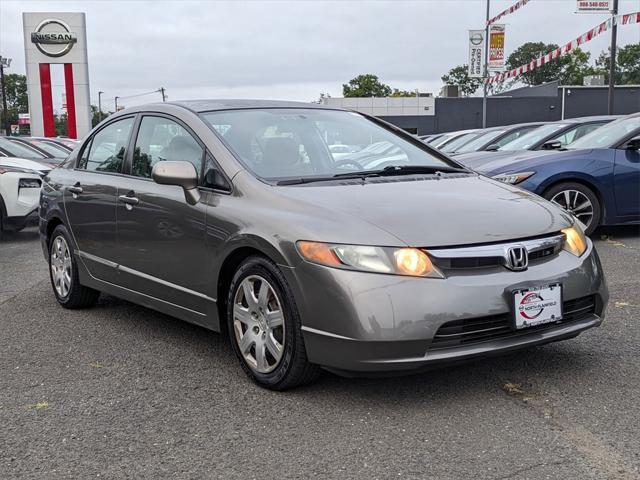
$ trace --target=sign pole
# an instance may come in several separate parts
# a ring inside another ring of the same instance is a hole
[[[98,94],[98,123],[102,121],[102,113],[101,100],[101,96],[104,92],[103,91],[99,91]]]
[[[486,23],[485,30],[484,61],[483,84],[483,92],[482,115],[482,128],[486,128],[487,118],[487,90],[488,68],[489,38],[490,0],[487,0],[486,5]]]
[[[7,107],[6,94],[4,72],[5,61],[8,68],[10,60],[0,57],[0,78],[2,98],[3,109],[2,122],[2,126],[5,130],[5,135],[10,136],[11,134]]]
[[[609,87],[608,90],[608,114],[613,116],[614,108],[615,81],[616,61],[617,39],[617,29],[616,18],[618,11],[618,0],[613,0],[611,37],[610,56]]]

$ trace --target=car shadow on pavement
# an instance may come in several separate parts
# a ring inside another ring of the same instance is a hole
[[[286,393],[303,401],[313,403],[330,399],[334,403],[339,396],[358,397],[363,401],[374,401],[393,406],[400,402],[405,404],[431,402],[451,402],[452,398],[486,394],[488,385],[493,393],[505,384],[519,378],[536,377],[544,378],[551,374],[560,379],[576,379],[576,374],[587,377],[592,368],[599,368],[598,360],[588,348],[570,341],[527,349],[514,353],[407,375],[375,378],[343,377],[326,372],[313,384],[295,389]],[[138,332],[142,329],[155,338],[161,337],[162,343],[185,359],[204,359],[208,365],[193,380],[205,384],[212,381],[216,375],[244,384],[244,388],[253,389],[255,394],[276,395],[282,394],[261,389],[246,377],[233,353],[226,336],[111,296],[103,296],[94,310],[109,311],[109,316],[122,323],[117,326],[112,324],[111,328],[123,329],[122,336],[129,337],[128,329]],[[146,372],[150,375],[162,375],[163,368]],[[150,383],[161,382],[163,378],[149,378]],[[160,357],[158,363],[172,362]],[[163,355],[164,351],[157,351],[155,356]]]
[[[3,231],[0,240],[0,245],[4,243],[13,243],[33,241],[39,239],[39,233],[37,227],[30,227],[20,231],[19,232]]]

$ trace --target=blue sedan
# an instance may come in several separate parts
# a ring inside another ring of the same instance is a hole
[[[521,187],[542,196],[573,214],[586,226],[586,232],[591,233],[597,226],[626,223],[640,223],[640,112],[622,118],[600,128],[571,143],[562,151],[530,151],[515,153],[511,156],[495,158],[488,157],[464,159],[465,155],[457,156],[456,160],[479,172],[498,180]]]

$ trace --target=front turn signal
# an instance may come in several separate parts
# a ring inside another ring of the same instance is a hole
[[[585,236],[582,230],[577,226],[573,226],[568,228],[563,229],[562,232],[565,236],[563,248],[570,253],[578,257],[579,257],[586,251],[587,247],[587,241]]]

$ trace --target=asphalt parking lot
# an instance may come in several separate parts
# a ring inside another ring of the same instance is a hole
[[[490,360],[409,377],[386,379],[344,379],[325,373],[315,385],[282,394],[259,389],[244,376],[224,337],[112,297],[103,297],[96,309],[66,312],[55,303],[35,229],[12,235],[0,244],[0,478],[231,478],[254,479],[289,478],[428,478],[441,479],[640,478],[640,232],[636,226],[603,229],[595,236],[612,294],[605,324],[574,339]]]

